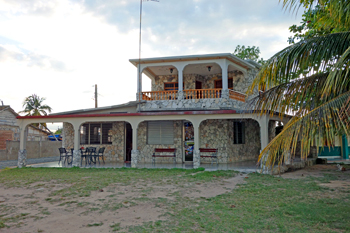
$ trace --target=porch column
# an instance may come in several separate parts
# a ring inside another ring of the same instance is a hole
[[[131,166],[132,168],[136,168],[139,160],[140,159],[140,155],[139,151],[137,147],[138,131],[138,122],[130,122],[130,123],[132,127],[132,132],[133,130],[132,137],[133,137],[132,142],[131,160]]]
[[[269,118],[267,115],[263,115],[257,120],[259,124],[260,128],[261,149],[260,154],[268,144],[268,126]],[[270,172],[268,168],[268,167],[265,166],[267,158],[267,157],[266,153],[262,158],[260,164],[264,174],[268,174]]]
[[[228,65],[226,60],[227,59],[223,60],[221,64],[222,74],[222,98],[224,98],[228,99],[229,95],[228,84]]]
[[[196,169],[200,167],[200,153],[199,149],[200,145],[200,131],[199,127],[200,125],[200,121],[192,121],[192,122],[194,129],[194,142],[193,159],[193,168]]]
[[[142,65],[138,65],[137,68],[137,100],[141,99],[140,98],[142,99],[142,73],[143,67]]]
[[[18,152],[18,165],[17,163],[18,168],[26,167],[27,163],[26,158],[27,160],[27,155],[26,146],[28,131],[28,126],[23,126],[25,127],[20,128],[20,148]]]
[[[81,165],[81,160],[80,143],[80,124],[72,124],[74,129],[74,145],[73,156],[72,167],[80,167]]]
[[[177,65],[176,67],[178,71],[178,92],[177,96],[178,100],[182,100],[183,98],[183,72],[184,66],[182,65]]]

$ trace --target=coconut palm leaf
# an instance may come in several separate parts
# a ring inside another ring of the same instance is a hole
[[[348,108],[350,107],[350,102],[346,101],[350,98],[350,91],[338,96],[314,109],[305,115],[300,117],[298,116],[293,117],[291,121],[285,126],[281,133],[276,136],[261,153],[259,157],[259,162],[264,158],[265,165],[269,167],[274,166],[277,160],[279,167],[283,162],[283,153],[290,151],[292,155],[295,155],[298,143],[300,143],[300,151],[302,159],[306,159],[310,152],[311,146],[315,145],[315,139],[318,144],[323,144],[323,140],[334,141],[336,136],[344,134],[350,135],[350,129],[346,127],[339,114],[341,108],[345,106]],[[348,119],[350,118],[349,112],[347,112],[345,117]]]
[[[323,96],[328,96],[332,94],[336,94],[345,92],[343,91],[348,91],[350,86],[350,69],[349,71],[350,63],[350,46],[341,56],[338,60],[337,62],[332,69],[326,82],[323,91]]]
[[[290,81],[291,82],[284,83],[274,87],[254,98],[250,101],[247,108],[250,109],[254,109],[263,113],[267,111],[285,113],[299,111],[308,111],[313,109],[321,104],[322,91],[320,92],[324,86],[327,79],[328,73],[319,73],[311,76]]]
[[[350,46],[350,32],[341,32],[313,38],[299,42],[288,47],[279,52],[269,59],[262,68],[249,91],[251,94],[257,86],[259,89],[270,88],[279,84],[287,82],[293,79],[300,78],[300,75],[308,76],[315,73],[322,73],[330,71],[331,69],[341,56]]]

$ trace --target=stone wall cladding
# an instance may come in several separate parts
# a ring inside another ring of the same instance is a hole
[[[200,142],[200,148],[218,148],[218,163],[227,163],[252,160],[257,160],[260,150],[260,136],[259,125],[257,121],[248,119],[245,119],[241,122],[245,122],[245,144],[234,144],[233,135],[233,124],[234,120],[207,120],[202,122],[200,126],[200,133],[201,137]],[[211,161],[207,159],[202,159],[200,163],[208,162],[210,163]]]
[[[173,121],[174,125],[174,144],[168,145],[151,145],[147,143],[147,122],[142,122],[139,124],[138,131],[138,139],[137,150],[139,151],[140,155],[139,162],[146,163],[151,163],[152,161],[152,157],[155,148],[175,148],[177,149],[176,154],[176,159],[177,163],[182,163],[183,154],[182,153],[183,147],[182,130],[183,128],[182,121]],[[156,158],[156,163],[173,163],[173,158],[163,158],[160,157]]]
[[[207,99],[196,99],[174,100],[170,100],[148,101],[141,104],[141,111],[149,111],[170,110],[174,111],[179,110],[177,111],[193,109],[200,110],[209,110],[232,109],[236,110],[245,109],[246,103],[231,99],[218,98],[216,99]]]
[[[195,82],[197,81],[202,82],[202,89],[211,89],[215,88],[215,81],[222,79],[222,73],[218,73],[204,76],[197,74],[184,74],[183,80],[184,84],[184,90],[195,89]],[[233,78],[233,90],[238,92],[245,93],[248,89],[253,81],[258,71],[258,70],[254,69],[248,70],[248,74],[246,77],[242,72],[236,71],[230,71],[228,74],[228,78]],[[161,76],[156,76],[152,81],[152,91],[164,91],[164,83],[169,82],[178,82],[178,75],[163,75]]]
[[[111,162],[109,161],[120,162],[124,162],[125,148],[125,123],[123,122],[113,122],[112,125],[112,144],[103,144],[95,145],[81,144],[80,147],[97,147],[97,151],[100,147],[105,147],[105,151],[104,154],[106,161]],[[70,149],[74,147],[74,131],[73,126],[69,123],[63,123],[63,147]]]
[[[209,99],[188,99],[149,101],[141,104],[141,111],[152,111],[166,110],[177,111],[193,109],[200,110],[206,110],[233,109],[237,110],[246,109],[247,104],[243,102],[231,99],[221,98],[215,98]],[[202,76],[197,74],[185,74],[183,79],[184,81],[184,90],[195,89],[196,80],[202,82],[202,89],[213,89],[215,85],[215,80],[219,80],[223,78],[221,73],[219,74],[214,74],[206,76]],[[247,76],[244,76],[241,72],[237,71],[229,72],[228,77],[233,79],[233,90],[243,93],[246,93],[256,75],[259,70],[249,70]],[[154,80],[152,80],[152,91],[164,91],[164,82],[178,82],[178,78],[177,75],[165,75],[163,76],[156,76]]]

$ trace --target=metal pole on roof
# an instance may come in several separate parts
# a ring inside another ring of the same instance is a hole
[[[150,1],[159,2],[159,0],[140,0],[140,18],[139,35],[139,54],[138,71],[138,81],[140,86],[141,86],[142,78],[142,72],[140,68],[141,60],[141,37],[142,15],[142,2],[145,1]],[[141,96],[141,91],[142,88],[140,88],[140,90],[138,90],[137,89],[139,102],[138,111],[140,111]]]
[[[97,91],[97,84],[95,84],[95,94],[94,92],[95,96],[95,108],[98,108],[98,104],[97,97],[98,96]]]

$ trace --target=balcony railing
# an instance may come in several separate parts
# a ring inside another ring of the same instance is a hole
[[[148,92],[142,92],[142,100],[150,101],[159,100],[173,100],[177,99],[177,91],[152,91]]]
[[[194,89],[190,90],[184,90],[183,93],[183,98],[186,99],[200,99],[217,98],[221,98],[222,94],[222,89]],[[150,101],[161,100],[176,100],[177,98],[177,92],[179,91],[151,91],[149,92],[142,92],[142,100]],[[243,102],[245,102],[246,95],[232,90],[229,90],[229,97],[230,99],[234,99]]]
[[[229,90],[229,97],[230,99],[234,99],[242,102],[245,102],[246,95],[242,93],[231,90]]]
[[[191,90],[184,90],[184,98],[187,99],[199,99],[216,98],[221,98],[221,93],[222,89],[193,89]]]

